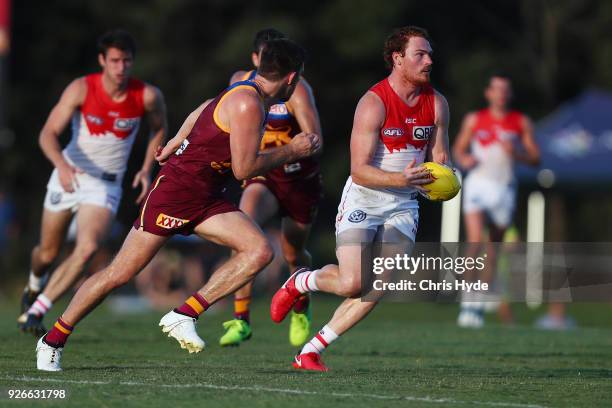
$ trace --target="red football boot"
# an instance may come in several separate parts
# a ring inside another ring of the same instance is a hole
[[[275,294],[272,299],[270,307],[270,315],[272,320],[276,323],[280,323],[287,315],[302,294],[297,289],[295,285],[296,275],[309,270],[306,268],[300,268],[293,273],[289,278]]]
[[[299,369],[312,371],[316,371],[327,372],[328,369],[323,362],[320,355],[313,352],[297,355],[296,355],[292,364],[294,368]]]

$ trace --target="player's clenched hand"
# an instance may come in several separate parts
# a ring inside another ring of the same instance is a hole
[[[426,168],[420,165],[415,167],[416,161],[414,158],[404,169],[402,173],[405,179],[406,186],[412,187],[418,190],[423,192],[427,192],[427,190],[421,186],[431,183],[434,179],[430,171]]]
[[[307,133],[303,132],[293,137],[290,144],[296,154],[300,157],[306,157],[311,156],[317,153],[321,148],[321,142],[320,138],[317,134],[313,133]]]
[[[73,193],[75,189],[79,187],[78,181],[76,175],[78,173],[83,173],[83,171],[73,166],[67,164],[57,168],[60,183],[65,192]]]
[[[170,142],[164,146],[158,146],[155,155],[155,160],[160,164],[158,165],[162,166],[167,162],[170,157],[176,150],[172,145]]]

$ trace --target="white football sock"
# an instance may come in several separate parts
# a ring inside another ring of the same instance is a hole
[[[44,294],[40,294],[32,305],[28,311],[28,314],[33,314],[37,316],[44,316],[52,306],[52,302]]]
[[[301,273],[296,276],[295,285],[297,290],[301,293],[314,292],[319,290],[319,289],[316,283],[316,274],[321,270],[315,270],[313,271],[308,271]]]
[[[313,352],[317,354],[321,354],[329,345],[339,337],[327,324],[302,348],[301,354]]]

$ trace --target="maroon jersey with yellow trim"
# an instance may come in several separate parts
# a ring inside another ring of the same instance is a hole
[[[252,82],[236,82],[226,89],[205,107],[196,121],[191,131],[179,148],[164,167],[161,172],[172,172],[176,176],[174,179],[197,192],[200,197],[220,197],[227,182],[232,177],[230,139],[229,129],[223,127],[217,117],[217,110],[224,98],[235,90],[245,88],[251,88],[259,93],[257,86]]]
[[[302,132],[302,131],[289,105],[282,102],[271,106],[268,115],[265,129],[260,148],[262,150],[278,147],[289,144],[294,136]],[[270,171],[265,177],[280,182],[287,182],[302,179],[311,178],[319,173],[320,167],[317,158],[309,157],[293,163],[288,163],[281,166]],[[246,73],[244,77],[246,81],[253,79],[257,72],[253,70]]]

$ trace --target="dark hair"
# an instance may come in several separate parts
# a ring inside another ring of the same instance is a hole
[[[106,32],[98,38],[98,52],[105,56],[109,48],[116,48],[125,52],[130,52],[134,57],[136,53],[136,44],[134,39],[128,31],[121,29],[114,29]]]
[[[259,53],[261,49],[267,41],[279,39],[286,39],[287,37],[285,34],[273,28],[267,28],[261,30],[257,32],[254,38],[253,45],[253,52]]]
[[[410,37],[421,37],[431,42],[428,32],[423,28],[415,26],[405,26],[407,27],[396,28],[386,40],[384,45],[383,54],[386,66],[389,68],[393,68],[393,60],[392,56],[394,52],[399,52],[403,56]]]
[[[301,46],[289,39],[276,39],[265,42],[260,55],[260,63],[256,73],[267,79],[272,80],[277,80],[282,78],[292,72],[299,72],[303,67],[306,56],[306,52]]]

